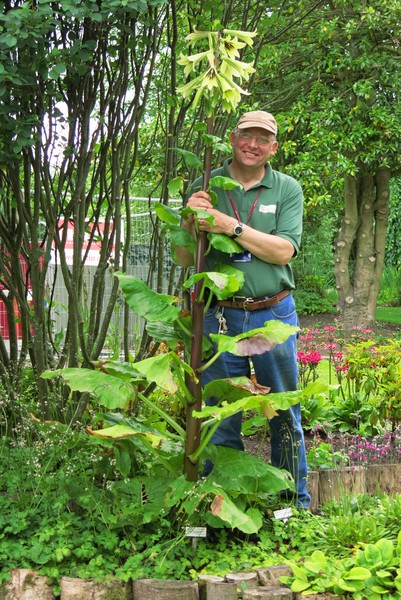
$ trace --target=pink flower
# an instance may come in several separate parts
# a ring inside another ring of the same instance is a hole
[[[319,352],[315,350],[312,350],[307,353],[299,351],[297,353],[297,358],[300,363],[304,365],[307,365],[312,367],[317,366],[317,365],[322,359],[320,352]]]

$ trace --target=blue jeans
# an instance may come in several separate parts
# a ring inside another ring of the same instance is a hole
[[[296,390],[298,381],[298,369],[296,351],[296,335],[291,335],[286,342],[261,355],[245,356],[236,356],[227,352],[222,354],[202,375],[202,386],[215,379],[243,376],[250,377],[252,361],[257,382],[270,388],[271,393]],[[279,415],[270,420],[271,458],[272,465],[287,470],[292,474],[295,484],[295,498],[287,492],[282,492],[286,497],[290,497],[299,506],[307,508],[310,502],[310,496],[306,488],[307,468],[304,436],[301,421],[301,407],[298,403],[287,410],[278,411]],[[227,324],[227,335],[235,336],[253,329],[263,327],[266,321],[277,320],[290,325],[299,325],[293,298],[290,294],[273,307],[254,311],[249,311],[240,309],[215,307],[208,310],[204,320],[204,334],[218,333],[219,323],[216,313],[222,312]],[[241,437],[242,413],[238,413],[222,421],[211,440],[213,444],[245,450]],[[217,398],[208,398],[207,405],[217,404]]]

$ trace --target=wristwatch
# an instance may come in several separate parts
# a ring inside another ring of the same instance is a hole
[[[242,235],[244,228],[244,224],[240,222],[239,222],[234,226],[233,230],[233,234],[232,232],[231,238],[235,239],[241,235]]]

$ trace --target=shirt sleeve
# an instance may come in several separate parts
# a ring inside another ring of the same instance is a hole
[[[278,207],[276,235],[281,237],[291,242],[294,247],[294,256],[298,253],[300,247],[301,241],[303,222],[303,193],[300,184],[294,179],[288,176],[286,182],[283,187],[281,200]]]

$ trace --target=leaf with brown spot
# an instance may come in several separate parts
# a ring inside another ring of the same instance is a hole
[[[210,334],[210,337],[217,346],[218,352],[229,352],[238,356],[249,356],[262,354],[272,349],[278,344],[285,342],[291,335],[295,335],[299,330],[299,327],[291,326],[278,321],[267,321],[263,328],[258,328],[232,337],[219,334]]]
[[[224,501],[224,497],[221,495],[217,495],[214,499],[211,505],[211,511],[214,516],[219,516],[222,510],[222,505]]]

